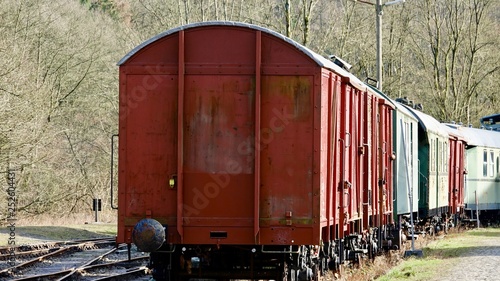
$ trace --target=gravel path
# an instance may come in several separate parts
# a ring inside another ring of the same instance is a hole
[[[479,241],[477,246],[471,247],[471,250],[467,252],[460,257],[455,258],[451,261],[453,265],[450,269],[445,270],[441,273],[438,272],[433,280],[446,281],[480,281],[482,280],[487,281],[500,280],[500,237],[485,237]]]

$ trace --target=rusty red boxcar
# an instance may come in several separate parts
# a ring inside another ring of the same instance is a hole
[[[449,186],[448,190],[449,210],[448,214],[451,215],[455,225],[458,223],[459,215],[463,214],[465,205],[464,201],[465,181],[466,168],[465,167],[465,159],[466,155],[465,150],[467,145],[466,138],[456,127],[450,125],[445,127],[448,129],[449,137],[449,155],[448,170],[449,168],[448,177],[449,177],[448,182]]]
[[[117,243],[135,243],[140,249],[151,251],[151,266],[156,280],[199,278],[254,279],[311,279],[327,268],[337,269],[339,265],[381,245],[387,225],[391,223],[392,202],[391,161],[392,156],[391,105],[342,67],[276,32],[254,25],[231,22],[204,22],[180,27],[158,35],[135,48],[119,62],[119,97],[118,230]]]

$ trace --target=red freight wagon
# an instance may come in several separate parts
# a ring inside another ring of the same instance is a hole
[[[120,61],[120,115],[119,124],[118,243],[135,243],[140,249],[151,252],[151,266],[156,280],[199,278],[260,279],[296,278],[311,279],[328,266],[335,269],[345,260],[354,259],[372,244],[362,243],[374,238],[367,233],[369,227],[385,228],[392,210],[390,157],[392,153],[389,115],[392,108],[348,71],[291,40],[270,30],[252,25],[232,22],[206,22],[184,26],[162,33],[138,46]]]
[[[377,247],[382,247],[384,241],[391,235],[386,227],[393,223],[391,214],[393,205],[392,186],[392,162],[393,158],[392,135],[392,113],[393,107],[377,94],[366,89],[357,87],[349,83],[345,83],[337,96],[340,101],[337,110],[338,122],[335,129],[336,133],[337,147],[335,164],[336,170],[334,183],[340,185],[337,195],[340,200],[335,203],[340,210],[339,215],[343,231],[339,231],[337,238],[357,239],[357,235],[351,236],[350,234],[363,232],[375,227],[377,231]],[[374,238],[368,240],[375,242]]]
[[[449,186],[448,190],[449,202],[449,214],[452,215],[455,223],[456,224],[459,218],[459,215],[463,213],[465,207],[464,202],[465,174],[466,173],[465,166],[465,149],[466,145],[465,136],[462,135],[455,125],[450,125],[445,127],[447,128],[449,133],[449,164],[448,168],[449,172],[449,178],[448,182]]]

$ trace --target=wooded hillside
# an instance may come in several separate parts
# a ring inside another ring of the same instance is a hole
[[[0,171],[15,170],[17,207],[20,216],[48,213],[64,214],[90,211],[92,198],[102,198],[105,210],[110,208],[110,136],[117,133],[118,113],[118,60],[141,42],[163,31],[188,23],[213,20],[241,21],[260,25],[284,34],[324,56],[334,54],[353,65],[352,72],[362,79],[376,77],[375,6],[365,3],[376,0],[359,1],[347,0],[260,0],[254,1],[232,0],[79,0],[27,1],[0,0]],[[404,3],[383,7],[383,89],[391,98],[405,97],[423,105],[424,111],[442,121],[454,121],[477,125],[480,117],[500,111],[500,96],[497,92],[500,75],[500,0],[408,0]],[[8,212],[5,203],[0,214]]]

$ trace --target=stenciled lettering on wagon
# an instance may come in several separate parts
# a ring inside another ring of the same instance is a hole
[[[201,210],[205,209],[210,203],[210,199],[214,199],[220,194],[221,190],[227,187],[231,180],[231,175],[236,175],[242,173],[243,167],[237,161],[231,160],[226,163],[225,169],[217,174],[211,174],[210,176],[212,180],[204,185],[201,189],[197,188],[192,189],[193,194],[192,205],[183,204],[184,215],[185,223],[189,223],[189,216],[195,215],[199,215]],[[282,111],[275,108],[272,111],[273,115],[270,119],[267,127],[261,128],[260,141],[256,146],[253,145],[254,141],[253,137],[249,137],[238,145],[237,151],[239,155],[243,156],[252,154],[255,150],[260,151],[274,140],[274,135],[277,133],[283,132],[285,128],[296,115],[288,112],[285,106]]]

